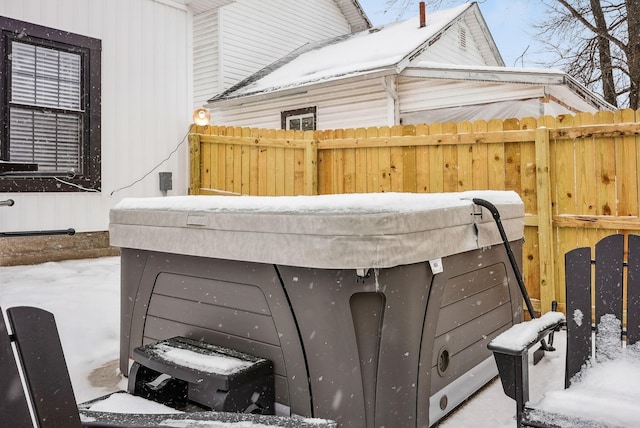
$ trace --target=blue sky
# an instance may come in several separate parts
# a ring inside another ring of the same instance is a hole
[[[537,67],[535,53],[538,48],[535,41],[531,36],[533,32],[532,24],[542,16],[542,9],[537,1],[521,0],[487,0],[478,4],[497,45],[507,66],[528,67]],[[387,0],[360,0],[361,5],[374,25],[379,25],[394,21],[398,18],[398,10],[392,10],[384,14]],[[418,0],[415,0],[413,5],[400,20],[418,14]],[[450,7],[462,3],[462,1],[449,1],[445,0],[442,7]],[[525,51],[527,46],[531,46],[522,60],[517,60]]]

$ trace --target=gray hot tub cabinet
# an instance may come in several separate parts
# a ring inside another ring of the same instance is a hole
[[[111,245],[122,247],[121,369],[126,373],[133,348],[177,335],[193,338],[272,360],[275,374],[276,398],[280,412],[338,420],[340,427],[428,427],[436,422],[498,373],[486,346],[489,341],[522,318],[521,297],[492,216],[470,201],[476,196],[496,204],[516,256],[520,261],[524,219],[523,203],[515,192],[477,191],[445,194],[366,194],[299,197],[224,197],[212,196],[124,199],[110,212]]]

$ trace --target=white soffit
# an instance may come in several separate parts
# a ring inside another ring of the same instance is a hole
[[[366,14],[357,0],[334,0],[349,23],[352,32],[358,32],[372,27],[372,25]]]
[[[207,11],[219,8],[235,2],[235,0],[176,0],[178,1],[186,6],[195,14],[201,13]]]

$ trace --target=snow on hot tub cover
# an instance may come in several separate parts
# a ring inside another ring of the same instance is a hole
[[[242,196],[184,196],[153,198],[126,198],[110,211],[110,245],[129,248],[206,257],[316,268],[344,268],[354,269],[383,268],[425,261],[501,243],[500,235],[491,215],[470,201],[476,197],[491,201],[499,210],[503,224],[510,242],[523,237],[524,209],[520,196],[510,191],[471,191],[467,192],[430,194],[397,193],[354,194],[278,197]],[[483,216],[473,215],[483,211]]]

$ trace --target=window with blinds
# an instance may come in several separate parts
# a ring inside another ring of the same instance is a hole
[[[9,137],[9,157],[12,162],[38,163],[38,171],[65,172],[79,170],[82,138],[82,116],[81,95],[82,75],[81,71],[82,59],[80,55],[16,41],[11,41],[11,71]]]
[[[0,16],[0,87],[7,88],[0,96],[0,191],[79,191],[100,189],[101,176],[101,143],[100,128],[101,106],[101,40]]]

